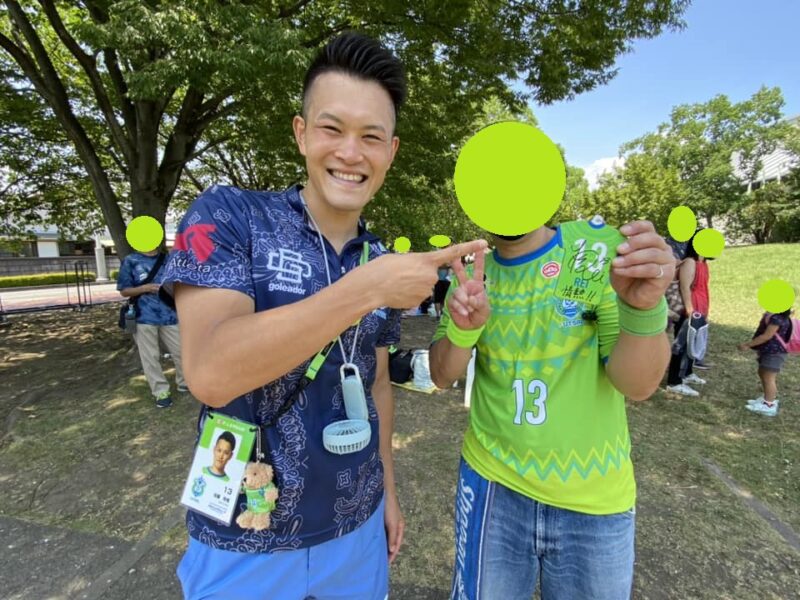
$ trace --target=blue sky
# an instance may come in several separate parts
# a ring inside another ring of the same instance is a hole
[[[610,164],[611,157],[616,157],[620,145],[656,128],[658,124],[667,120],[672,107],[679,104],[703,102],[722,92],[735,102],[747,99],[762,85],[781,87],[785,101],[784,114],[792,117],[800,112],[800,0],[695,0],[684,16],[687,26],[683,31],[666,33],[654,39],[634,41],[633,51],[618,60],[619,73],[610,83],[573,99],[548,106],[532,106],[541,128],[552,139],[564,146],[568,163],[585,168]]]

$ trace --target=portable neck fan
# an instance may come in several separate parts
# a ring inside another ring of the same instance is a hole
[[[340,368],[343,395],[347,419],[329,424],[323,431],[323,446],[330,452],[337,454],[347,454],[360,451],[368,445],[371,438],[371,427],[368,420],[368,408],[363,384],[357,366],[352,363],[345,363]]]

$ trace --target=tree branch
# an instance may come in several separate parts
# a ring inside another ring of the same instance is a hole
[[[67,30],[52,0],[39,0],[51,25],[59,38],[81,66],[88,78],[99,106],[109,127],[112,137],[121,150],[129,165],[133,164],[132,159],[134,155],[133,145],[130,139],[121,128],[96,66],[96,59],[85,52]]]
[[[226,99],[234,92],[234,86],[230,86],[222,92],[210,98],[199,106],[199,113],[206,113],[214,110]]]
[[[221,162],[224,168],[224,170],[228,176],[230,180],[232,185],[236,187],[243,187],[237,172],[234,166],[230,163],[222,152],[218,148],[213,152]]]
[[[121,110],[129,138],[132,138],[137,128],[135,108],[128,97],[128,88],[118,62],[116,52],[110,48],[105,48],[103,51],[104,59],[110,78],[114,87]]]
[[[46,88],[44,79],[34,60],[26,51],[15,44],[11,39],[0,33],[0,45],[22,69],[25,74],[30,78],[39,93]]]
[[[218,110],[210,112],[206,114],[196,122],[196,125],[198,133],[202,133],[213,121],[220,119],[231,114],[240,108],[241,103],[237,101],[234,101]]]
[[[225,142],[233,138],[233,135],[227,135],[222,137],[215,140],[211,141],[201,148],[185,158],[181,160],[185,164],[200,157],[203,154],[209,150],[216,147]]]
[[[191,183],[195,186],[199,193],[202,193],[205,189],[202,184],[195,176],[187,164],[184,168],[184,170]]]
[[[33,56],[33,60],[13,44],[7,45],[8,38],[0,37],[0,43],[11,53],[12,57],[21,59],[18,63],[34,84],[38,92],[48,103],[73,144],[89,176],[98,202],[117,245],[122,254],[126,254],[128,246],[124,236],[125,226],[116,195],[113,190],[97,153],[85,129],[72,110],[66,89],[45,48],[24,11],[16,0],[5,0],[8,11],[15,25],[25,38]]]
[[[112,159],[119,168],[122,173],[129,173],[128,168],[117,155],[114,150],[113,146],[108,146],[106,149]]]

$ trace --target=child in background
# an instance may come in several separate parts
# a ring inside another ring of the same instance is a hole
[[[763,394],[758,398],[747,401],[747,409],[766,416],[775,416],[778,410],[777,387],[777,376],[787,356],[787,351],[775,335],[779,336],[784,340],[788,340],[792,335],[791,309],[778,314],[764,313],[751,341],[738,345],[740,350],[753,349],[758,352],[758,374],[762,384]]]

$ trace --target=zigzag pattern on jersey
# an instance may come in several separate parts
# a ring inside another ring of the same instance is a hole
[[[597,337],[592,329],[588,328],[580,333],[573,328],[561,330],[553,327],[552,322],[534,315],[529,321],[498,318],[490,319],[478,345],[479,349],[484,346],[493,349],[492,361],[505,367],[513,365],[515,361],[530,362],[540,362],[558,369],[577,357],[591,354],[597,344]]]
[[[592,340],[589,345],[582,346],[566,354],[559,356],[551,356],[545,357],[540,360],[522,360],[518,357],[510,360],[501,359],[493,357],[488,363],[490,373],[500,373],[504,375],[523,377],[534,377],[538,374],[548,376],[555,372],[564,370],[567,366],[578,358],[591,353],[591,348],[597,344],[596,340]]]
[[[476,436],[487,451],[512,468],[524,478],[530,469],[534,469],[539,480],[545,480],[553,473],[565,483],[575,473],[585,481],[595,469],[600,476],[605,476],[612,466],[619,470],[625,462],[630,461],[630,439],[626,432],[625,437],[617,436],[616,445],[612,446],[607,439],[601,451],[593,447],[587,456],[581,457],[573,448],[563,461],[552,449],[543,460],[538,458],[531,450],[527,450],[523,458],[513,448],[503,449],[497,441],[489,441],[486,435],[476,431]]]

